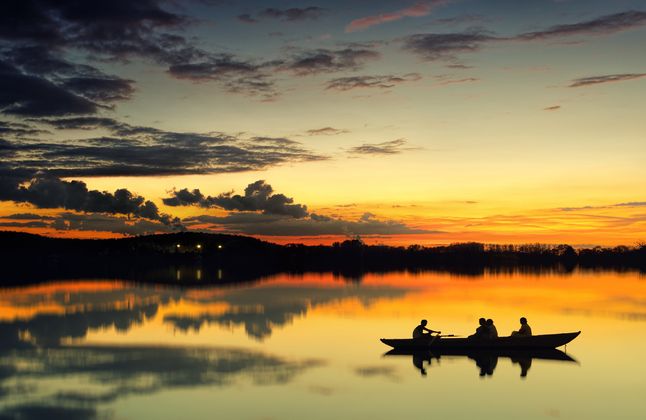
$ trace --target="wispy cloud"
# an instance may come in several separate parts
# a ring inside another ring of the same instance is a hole
[[[395,140],[378,143],[366,143],[352,148],[347,152],[351,155],[391,155],[403,153],[405,151],[416,150],[419,148],[413,147],[409,147],[406,139],[401,138]]]
[[[604,209],[622,207],[646,207],[646,201],[636,201],[634,202],[626,202],[607,205],[591,205],[575,207],[562,207],[558,210],[565,211],[574,211],[585,210]]]
[[[542,109],[545,111],[555,111],[561,109],[561,106],[559,105],[555,105],[553,106],[549,106]]]
[[[278,69],[290,72],[298,76],[314,75],[324,73],[329,73],[350,70],[356,70],[362,67],[366,62],[377,59],[381,57],[380,53],[371,48],[361,48],[350,47],[339,49],[318,49],[305,51],[297,54],[284,62]]]
[[[391,12],[363,17],[353,20],[346,26],[345,31],[348,32],[353,32],[363,30],[378,25],[402,19],[406,17],[420,17],[425,16],[431,13],[432,9],[436,6],[446,3],[446,0],[431,0],[429,1],[421,1],[411,6]]]
[[[500,39],[484,32],[477,31],[475,32],[451,33],[439,34],[431,33],[410,35],[404,39],[404,49],[411,51],[426,60],[432,61],[437,60],[455,60],[458,53],[473,52],[479,51],[483,44]]]
[[[386,75],[364,76],[355,76],[338,78],[328,81],[326,85],[326,90],[331,90],[346,91],[363,88],[382,89],[389,89],[403,83],[417,81],[421,79],[421,75],[417,73],[408,73],[410,74],[398,75]]]
[[[622,31],[641,26],[646,24],[646,11],[629,11],[603,16],[590,20],[569,24],[556,25],[541,31],[528,32],[517,35],[514,39],[521,40],[540,40],[577,35],[598,35],[609,34]]]
[[[474,30],[452,33],[425,33],[409,35],[403,39],[403,48],[412,52],[424,59],[430,61],[439,60],[454,61],[458,53],[470,53],[479,51],[486,44],[501,42],[537,42],[554,39],[566,38],[579,35],[587,36],[596,35],[606,35],[636,28],[646,25],[646,12],[638,11],[627,11],[614,14],[601,16],[597,18],[580,22],[553,26],[540,31],[526,32],[510,36],[499,36],[483,30]]]
[[[646,73],[629,73],[627,74],[617,74],[594,76],[580,78],[572,80],[572,81],[569,87],[583,87],[595,85],[599,84],[619,82],[624,81],[638,79],[646,77]]]
[[[307,130],[307,134],[311,136],[326,135],[326,136],[333,135],[345,134],[350,132],[349,130],[343,129],[339,129],[331,127],[326,127]]]

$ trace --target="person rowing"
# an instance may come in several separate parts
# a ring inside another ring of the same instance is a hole
[[[429,334],[436,333],[440,335],[441,331],[437,331],[427,328],[426,329],[427,322],[428,323],[426,319],[424,319],[420,321],[420,325],[416,326],[413,331],[412,336],[414,339],[431,336]]]

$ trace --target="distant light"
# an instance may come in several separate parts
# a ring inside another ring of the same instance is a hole
[[[179,244],[177,244],[176,247],[179,248],[182,246]]]
[[[201,247],[201,244],[198,244],[197,247],[199,249],[201,249],[202,245]]]
[[[217,249],[222,249],[223,247],[221,244],[217,246],[219,248]]]

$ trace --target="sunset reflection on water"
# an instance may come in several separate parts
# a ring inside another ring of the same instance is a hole
[[[638,273],[576,272],[568,274],[488,273],[478,277],[439,272],[368,274],[352,281],[330,274],[277,275],[254,282],[234,285],[209,284],[199,288],[135,284],[119,281],[70,281],[0,290],[0,350],[3,354],[0,379],[0,402],[8,418],[58,410],[68,416],[92,417],[141,418],[142,412],[160,418],[177,418],[183,406],[194,418],[209,418],[215,414],[239,418],[297,418],[306,410],[308,417],[378,418],[425,413],[425,401],[434,395],[433,412],[468,417],[477,412],[488,419],[521,412],[525,418],[602,418],[612,416],[637,419],[646,407],[641,396],[646,370],[641,363],[645,341],[641,334],[646,320],[646,279]],[[407,337],[420,318],[427,318],[431,328],[461,335],[472,334],[480,316],[494,319],[501,336],[518,327],[518,317],[527,316],[535,334],[582,330],[582,334],[566,350],[568,361],[522,355],[429,355],[382,357],[388,348],[379,342],[379,337]],[[474,404],[462,403],[473,398]]]

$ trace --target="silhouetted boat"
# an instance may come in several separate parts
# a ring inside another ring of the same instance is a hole
[[[489,339],[481,338],[464,338],[442,337],[433,336],[414,339],[395,339],[381,338],[383,343],[396,349],[509,349],[538,349],[555,348],[569,343],[579,335],[581,331],[568,333],[536,335],[527,337],[510,336]]]

